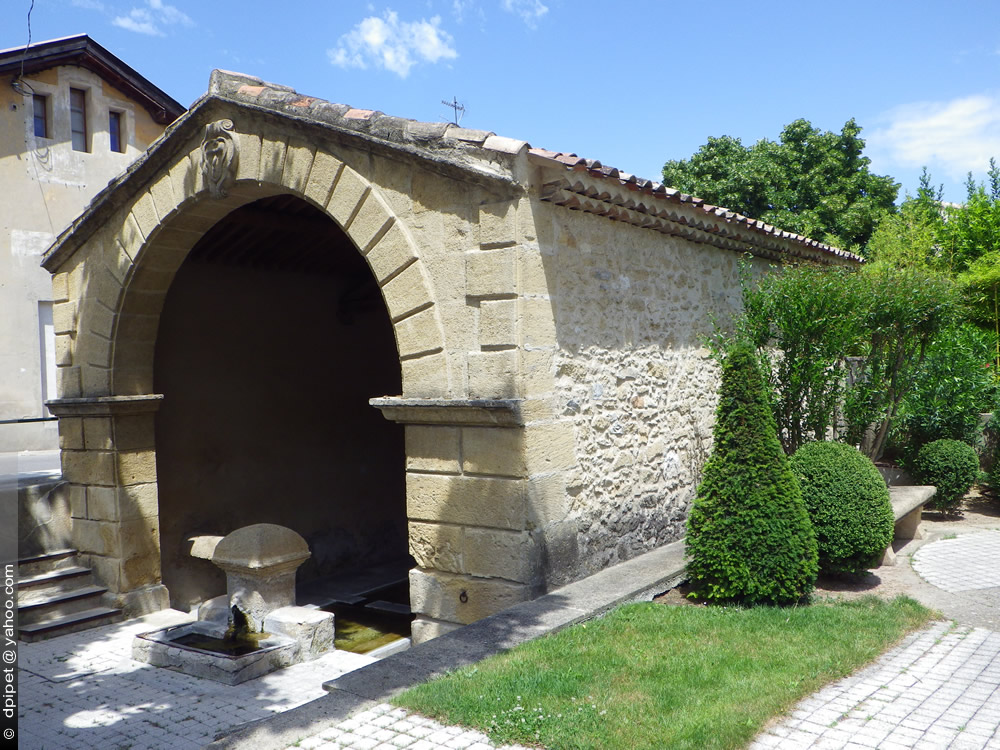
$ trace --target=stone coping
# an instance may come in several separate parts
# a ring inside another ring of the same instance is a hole
[[[58,399],[46,402],[46,406],[56,417],[110,416],[124,414],[136,414],[154,412],[158,410],[163,399],[163,394],[145,394],[143,395],[115,396],[106,396]]]
[[[385,418],[398,423],[409,424],[464,425],[475,426],[523,426],[520,399],[432,399],[393,397],[370,398],[369,403],[380,410]]]
[[[246,748],[282,750],[309,734],[314,724],[326,724],[345,719],[354,712],[371,707],[411,687],[547,634],[598,616],[623,603],[650,599],[680,583],[685,577],[684,543],[682,539],[618,564],[531,601],[520,604],[325,683],[329,695],[273,717],[246,725],[217,739],[208,748]]]

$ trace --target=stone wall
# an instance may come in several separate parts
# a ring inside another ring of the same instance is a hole
[[[543,207],[537,214],[549,224],[539,231],[553,295],[558,346],[554,359],[554,410],[573,424],[577,467],[566,483],[572,505],[565,521],[577,531],[577,562],[572,570],[562,572],[560,577],[574,577],[593,572],[681,537],[703,464],[711,449],[718,370],[704,343],[715,323],[726,327],[740,304],[738,267],[740,254],[553,207]]]

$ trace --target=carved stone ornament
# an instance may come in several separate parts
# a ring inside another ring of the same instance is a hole
[[[202,147],[201,168],[210,196],[217,198],[227,197],[229,186],[235,178],[238,161],[238,145],[232,134],[234,123],[227,118],[206,124]]]

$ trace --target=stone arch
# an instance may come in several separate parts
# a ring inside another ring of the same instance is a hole
[[[81,390],[84,396],[132,396],[152,393],[152,360],[159,314],[171,281],[184,258],[204,232],[232,210],[257,199],[280,193],[294,194],[323,211],[341,227],[365,259],[377,281],[393,325],[403,376],[403,394],[412,397],[440,397],[452,394],[451,375],[445,363],[445,338],[430,280],[411,236],[374,184],[342,161],[327,145],[314,146],[292,136],[269,137],[251,133],[236,133],[238,158],[225,197],[215,197],[200,167],[202,143],[192,143],[136,197],[119,211],[91,241],[98,244],[103,265],[88,274],[87,291],[79,308],[74,365],[80,366]]]
[[[191,139],[143,186],[113,209],[114,191],[105,197],[109,217],[86,240],[84,251],[65,272],[71,289],[61,313],[60,389],[65,405],[53,409],[62,422],[64,474],[81,500],[74,522],[74,544],[111,592],[111,600],[131,616],[168,607],[167,591],[161,582],[160,533],[154,419],[160,401],[153,388],[153,363],[160,316],[169,286],[185,258],[203,234],[230,212],[253,201],[280,194],[292,195],[316,207],[333,220],[363,257],[378,284],[393,330],[401,370],[403,395],[414,399],[451,397],[453,389],[438,301],[414,240],[375,184],[343,161],[328,144],[312,145],[287,134],[235,133],[239,160],[224,187],[226,194],[215,196],[201,169],[202,141]]]

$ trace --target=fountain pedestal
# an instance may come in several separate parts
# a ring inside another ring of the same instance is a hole
[[[272,610],[295,604],[295,571],[311,554],[304,539],[291,529],[273,524],[255,524],[235,531],[223,538],[215,547],[211,560],[227,574],[227,591],[230,607],[235,607],[246,615],[253,632],[263,632],[265,619]]]
[[[139,635],[133,640],[133,659],[233,685],[290,665],[316,658],[334,648],[334,616],[316,609],[295,606],[295,571],[311,554],[304,539],[291,529],[272,524],[257,524],[239,529],[204,549],[198,548],[198,556],[207,556],[227,574],[227,594],[202,604],[197,622]],[[238,653],[230,652],[233,642],[247,646]],[[245,633],[234,634],[241,624],[245,620]],[[212,641],[218,642],[218,649],[207,646]]]

